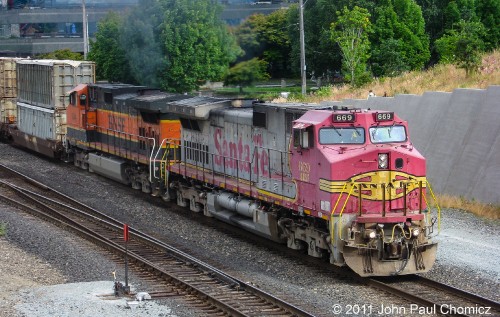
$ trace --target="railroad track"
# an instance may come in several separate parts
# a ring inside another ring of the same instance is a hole
[[[122,258],[125,254],[133,267],[157,285],[163,285],[163,288],[150,293],[154,299],[166,296],[182,296],[191,307],[195,307],[208,316],[313,316],[313,315],[293,305],[233,277],[193,257],[133,228],[129,228],[129,242],[125,243],[123,236],[124,224],[90,207],[84,205],[63,194],[0,164],[0,200],[54,223],[76,233]]]
[[[353,285],[365,285],[401,299],[384,307],[392,309],[385,315],[400,315],[411,314],[416,315],[483,316],[500,316],[500,303],[491,300],[418,275],[408,276],[400,276],[388,278],[362,278],[345,268],[328,265],[321,259],[305,256],[300,259],[300,264],[310,270],[314,270],[320,274],[326,274],[337,279],[349,280]],[[233,227],[220,222],[207,221],[205,225],[212,226],[217,230],[221,230],[226,234],[233,235],[260,245],[265,245],[268,249],[285,257],[299,261],[297,257],[300,252],[288,248],[280,244],[270,243],[265,239],[244,231],[239,231]],[[351,305],[351,314],[355,314],[356,309],[367,314],[371,311],[371,315],[377,315],[382,307],[367,302],[366,305]],[[488,314],[486,307],[491,307]],[[192,217],[197,220],[200,217]]]
[[[401,276],[393,278],[380,278],[366,279],[332,266],[326,267],[321,260],[306,257],[305,261],[309,269],[316,267],[320,273],[333,273],[339,278],[345,278],[357,283],[366,285],[398,297],[403,301],[411,304],[389,306],[383,307],[389,309],[386,315],[403,315],[407,314],[422,315],[482,316],[480,315],[500,316],[500,303],[418,276]],[[194,269],[183,274],[178,274],[180,282],[174,279],[165,278],[170,283],[166,285],[164,290],[150,292],[153,298],[160,298],[166,296],[186,296],[194,307],[200,307],[209,312],[224,312],[228,315],[245,316],[233,311],[223,309],[216,304],[214,299],[207,300],[209,291],[193,294],[189,286],[171,287],[172,283],[182,285],[182,280],[190,284],[203,284],[205,279],[216,286],[214,292],[218,292],[217,288],[228,288],[246,295],[245,291],[251,294],[259,294],[259,290],[228,275],[221,271],[195,259],[191,256],[131,228],[131,241],[128,245],[131,254],[137,254],[138,258],[132,259],[140,271],[144,273],[146,279],[153,280],[151,272],[164,276],[168,276],[156,270],[155,266],[170,265],[176,269],[175,264],[181,263]],[[96,219],[97,223],[105,221],[114,226],[114,235],[106,239],[115,243],[122,249],[113,252],[122,255],[124,247],[122,235],[123,224],[93,209],[83,205],[62,194],[52,190],[41,184],[17,174],[13,171],[6,171],[0,164],[0,181],[4,174],[17,175],[9,178],[9,184],[20,182],[42,192],[44,197],[53,197],[56,206],[63,202],[69,206],[73,206],[78,212],[83,211]],[[285,308],[286,304],[275,303],[270,294],[265,294],[264,299],[251,298],[256,301],[265,301],[269,306],[260,310],[254,310],[253,316],[277,315],[284,316],[312,316],[292,305],[290,309]],[[278,246],[273,247],[266,243],[268,247],[281,254],[296,258],[297,252]],[[253,241],[259,238],[251,235],[243,234],[232,227],[223,226],[229,233],[244,237]],[[108,229],[104,229],[99,225],[90,230],[105,235]],[[368,304],[365,310],[370,306],[374,315],[382,308]],[[149,263],[143,264],[141,258],[148,259]],[[219,229],[219,223],[211,223]],[[238,300],[234,300],[235,306],[239,306]],[[46,204],[53,204],[49,199]],[[111,248],[104,244],[107,249]]]
[[[500,316],[500,303],[494,301],[453,287],[421,276],[415,275],[415,276],[391,278],[374,278],[367,280],[368,285],[375,287],[382,290],[406,299],[414,303],[408,308],[404,308],[387,306],[386,314],[391,315],[397,313],[405,313],[417,315],[422,315],[426,314],[452,316]]]

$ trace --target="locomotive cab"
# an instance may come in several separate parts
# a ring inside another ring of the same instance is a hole
[[[89,88],[87,84],[80,84],[69,92],[69,102],[67,110],[67,115],[68,125],[74,129],[78,129],[82,131],[90,131],[95,130],[96,124],[96,110],[89,105],[88,96],[89,92]],[[91,139],[90,135],[86,136]]]
[[[297,209],[312,217],[324,219],[328,232],[329,249],[323,251],[330,252],[330,262],[339,265],[347,265],[362,276],[421,273],[430,270],[435,260],[437,244],[431,241],[430,236],[433,230],[426,204],[425,160],[409,141],[407,123],[390,112],[380,112],[365,110],[334,111],[310,110],[293,123],[293,141],[291,148],[291,163],[293,177],[296,181],[299,199]],[[297,227],[295,232],[293,227],[288,240],[300,240],[301,230]]]

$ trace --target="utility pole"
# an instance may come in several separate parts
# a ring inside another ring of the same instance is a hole
[[[88,35],[87,16],[86,11],[85,0],[82,0],[82,12],[83,16],[82,19],[83,23],[82,27],[83,39],[84,53],[84,57],[85,61],[87,59],[88,49]]]
[[[299,0],[299,18],[300,40],[300,57],[302,85],[302,95],[306,95],[306,72],[305,51],[304,29],[303,12],[303,0]]]

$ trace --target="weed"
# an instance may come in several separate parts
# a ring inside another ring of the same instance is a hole
[[[443,194],[437,196],[438,205],[442,208],[454,208],[459,209],[470,212],[476,215],[486,218],[495,220],[500,219],[500,205],[488,204],[482,203],[474,199],[469,200],[462,196],[458,196],[460,197],[449,195]]]
[[[2,222],[0,224],[0,237],[5,235],[7,232],[7,224]]]

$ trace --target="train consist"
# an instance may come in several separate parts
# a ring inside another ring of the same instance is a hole
[[[18,94],[17,101],[17,122],[9,117],[8,130],[16,142],[45,154],[72,162],[76,165],[190,209],[221,220],[277,242],[286,243],[289,248],[306,251],[310,256],[328,259],[330,263],[341,266],[346,265],[361,276],[381,276],[422,273],[430,270],[435,261],[437,245],[432,239],[435,221],[427,205],[426,192],[430,189],[426,179],[425,160],[409,140],[407,122],[390,112],[310,104],[296,104],[254,103],[250,105],[236,105],[233,100],[173,94],[126,84],[93,83],[93,64],[74,64],[76,81],[65,87],[66,99],[59,95],[53,98],[58,102],[41,102],[45,88],[30,87],[30,95],[22,92],[22,78],[31,76],[32,68],[22,66],[41,63],[50,68],[61,68],[57,62],[17,61]]]

